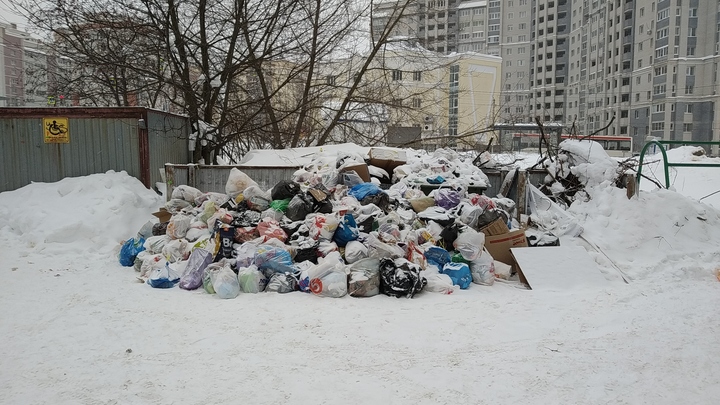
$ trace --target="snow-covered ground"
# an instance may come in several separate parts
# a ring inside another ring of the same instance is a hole
[[[160,198],[125,173],[111,173],[64,180],[54,184],[36,184],[0,195],[0,393],[0,404],[195,404],[222,403],[365,404],[467,404],[471,403],[532,404],[580,403],[585,404],[714,404],[720,396],[720,285],[715,273],[720,263],[720,211],[696,199],[719,189],[720,169],[678,169],[674,184],[677,191],[654,190],[645,181],[639,198],[627,200],[624,191],[600,186],[592,190],[592,200],[570,207],[585,229],[584,236],[605,253],[591,252],[609,283],[594,289],[557,293],[523,290],[503,282],[444,295],[423,292],[411,300],[385,297],[325,299],[306,294],[244,294],[226,301],[201,291],[158,290],[137,282],[133,269],[120,267],[114,255],[121,241],[134,235],[160,203]],[[622,283],[610,260],[628,277],[629,284]],[[584,241],[564,238],[562,243],[586,245]]]

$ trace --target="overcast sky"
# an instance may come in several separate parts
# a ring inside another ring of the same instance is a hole
[[[0,0],[0,22],[7,23],[16,23],[20,29],[24,29],[26,24],[25,19],[11,11],[13,8],[13,4],[16,0]]]

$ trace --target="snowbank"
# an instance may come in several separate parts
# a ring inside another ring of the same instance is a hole
[[[67,178],[55,183],[34,183],[14,191],[0,193],[0,242],[4,246],[11,246],[25,254],[74,256],[94,252],[107,255],[122,241],[135,234],[150,217],[150,213],[162,205],[162,199],[154,192],[145,188],[141,182],[124,172],[109,171],[106,173],[74,178]]]

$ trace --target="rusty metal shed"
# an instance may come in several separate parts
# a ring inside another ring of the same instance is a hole
[[[105,172],[109,170],[124,171],[140,180],[148,188],[161,181],[165,163],[185,164],[190,162],[191,156],[188,150],[188,137],[191,131],[189,120],[185,117],[140,107],[124,107],[94,108],[75,107],[71,108],[0,108],[0,192],[17,189],[33,182],[54,182],[66,177],[73,177]],[[45,143],[43,118],[61,117],[67,119],[69,143]]]

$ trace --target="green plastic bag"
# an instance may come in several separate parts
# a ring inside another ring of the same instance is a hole
[[[281,200],[273,200],[270,205],[270,208],[272,208],[276,210],[276,211],[283,212],[283,213],[287,211],[288,206],[291,199],[285,199]]]
[[[459,252],[456,252],[452,255],[451,260],[454,263],[464,263],[468,264],[471,263],[471,262],[465,259]]]
[[[203,280],[203,287],[208,294],[215,294],[215,292],[210,275],[210,274],[206,269],[203,275],[202,282]]]

